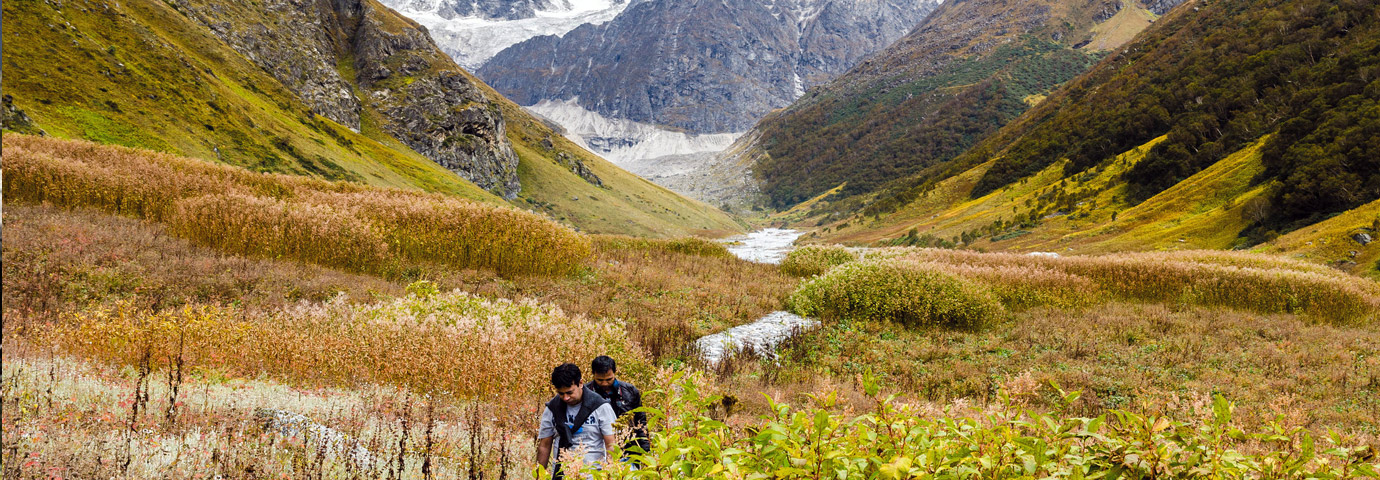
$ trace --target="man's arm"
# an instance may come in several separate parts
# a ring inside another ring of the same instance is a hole
[[[544,467],[549,467],[550,456],[554,439],[557,433],[554,426],[554,420],[550,409],[544,407],[539,422],[539,428],[536,443],[537,448],[536,459],[537,464]]]
[[[536,463],[541,466],[549,468],[549,461],[554,437],[549,437],[545,438],[537,439],[537,444]]]

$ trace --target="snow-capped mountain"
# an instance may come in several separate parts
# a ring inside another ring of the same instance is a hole
[[[610,118],[620,118],[697,133],[744,132],[769,111],[786,106],[811,86],[819,85],[848,70],[867,55],[904,36],[938,5],[934,0],[645,0],[632,3],[609,23],[580,26],[561,36],[552,35],[535,37],[504,50],[476,71],[486,82],[522,105],[533,105],[544,100],[567,100],[577,98],[580,106]]]
[[[515,44],[534,37],[546,35],[562,35],[583,24],[599,24],[612,20],[634,0],[380,0],[387,6],[425,26],[440,48],[463,67],[472,71],[478,68],[499,52]]]

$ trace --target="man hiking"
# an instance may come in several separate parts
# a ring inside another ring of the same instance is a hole
[[[643,406],[640,391],[631,384],[618,380],[616,362],[610,356],[600,356],[593,359],[591,367],[593,380],[585,386],[609,401],[616,418],[622,418],[630,412]],[[625,451],[644,453],[650,450],[650,444],[646,427],[647,421],[645,412],[634,412],[628,420],[633,432],[633,438],[624,447]]]
[[[574,364],[566,363],[555,368],[552,373],[551,382],[557,394],[543,407],[537,439],[537,465],[549,466],[553,443],[558,443],[557,461],[563,460],[562,455],[581,454],[582,465],[598,465],[610,456],[610,452],[616,443],[613,425],[617,418],[608,401],[588,388],[581,386],[581,370]],[[552,470],[554,480],[564,478],[558,462]]]

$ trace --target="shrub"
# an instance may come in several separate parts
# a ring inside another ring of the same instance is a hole
[[[905,249],[895,248],[876,253],[877,261],[930,265],[950,273],[986,284],[1010,306],[1068,306],[1067,298],[1072,297],[1072,304],[1087,304],[1109,298],[1139,301],[1169,302],[1226,307],[1262,313],[1288,313],[1301,314],[1335,323],[1372,322],[1380,312],[1380,286],[1372,281],[1285,258],[1239,252],[1147,252],[1090,256],[1046,257],[1004,253],[985,253],[937,249]]]
[[[696,237],[685,237],[670,239],[654,239],[638,238],[619,235],[594,235],[593,242],[603,251],[630,250],[642,250],[666,253],[675,253],[716,258],[734,258],[725,245],[719,242]]]
[[[376,274],[394,263],[436,262],[453,268],[490,268],[505,274],[562,274],[574,271],[592,255],[589,238],[554,222],[513,208],[481,204],[443,195],[249,171],[171,155],[79,141],[5,135],[4,194],[7,199],[51,203],[66,207],[91,207],[114,213],[166,222],[185,237],[237,253],[290,258]]]
[[[881,261],[864,261],[840,266],[801,285],[788,300],[796,314],[843,320],[872,320],[893,321],[909,326],[937,326],[961,328],[977,328],[1001,315],[1003,310],[1001,305],[990,291],[979,284],[945,272],[938,265],[920,264],[899,264]]]
[[[845,247],[836,245],[830,246],[821,246],[812,245],[798,248],[789,253],[781,264],[782,271],[793,276],[807,277],[821,274],[836,266],[857,260],[857,256]]]
[[[531,395],[549,392],[546,380],[553,366],[565,361],[582,363],[598,355],[613,355],[631,372],[646,373],[647,363],[619,323],[568,316],[559,309],[529,301],[486,300],[459,292],[419,295],[413,294],[390,301],[364,305],[351,305],[342,298],[326,303],[305,303],[264,314],[252,314],[232,308],[212,305],[198,305],[152,313],[125,305],[103,306],[77,314],[48,331],[48,338],[69,352],[116,365],[137,365],[148,351],[156,369],[179,358],[192,367],[213,369],[251,379],[263,375],[301,385],[352,387],[361,384],[391,385],[422,393],[447,394],[469,398],[491,395]]]

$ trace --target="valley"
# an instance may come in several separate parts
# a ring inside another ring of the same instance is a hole
[[[534,435],[561,363],[575,363],[588,381],[595,356],[616,358],[618,380],[638,386],[649,422],[650,450],[622,444],[635,433],[627,417],[612,424],[616,461],[591,464],[560,454],[568,478],[996,478],[1380,478],[1380,168],[1376,168],[1380,6],[1356,0],[964,0],[901,2],[862,0],[691,1],[641,0],[266,0],[254,2],[21,0],[5,2],[0,149],[3,190],[0,478],[552,478],[551,465],[535,465]]]

